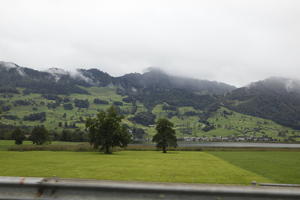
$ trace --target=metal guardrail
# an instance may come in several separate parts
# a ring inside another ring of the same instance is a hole
[[[286,199],[291,200],[300,199],[300,188],[249,186],[234,186],[214,185],[192,184],[174,184],[152,183],[124,182],[102,181],[91,180],[73,179],[43,178],[8,177],[0,177],[0,200],[31,200],[35,199],[50,200],[58,199],[67,200],[83,200],[81,199],[90,200],[121,200],[152,200],[156,199],[175,200],[179,199],[194,200],[235,200],[239,199],[246,200],[281,200]]]

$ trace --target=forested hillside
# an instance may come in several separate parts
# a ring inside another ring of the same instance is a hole
[[[247,87],[240,88],[233,91],[226,96],[227,107],[238,112],[268,119],[270,119],[280,124],[294,128],[300,130],[300,81],[283,78],[270,78],[265,80],[254,83]]]
[[[111,105],[115,105],[120,113],[125,116],[124,122],[128,125],[135,141],[146,141],[155,133],[154,125],[157,119],[163,117],[168,118],[174,123],[178,137],[183,140],[191,140],[266,141],[298,141],[300,135],[299,128],[299,86],[298,82],[285,79],[270,79],[253,84],[248,87],[236,89],[235,87],[223,83],[172,76],[157,69],[151,69],[147,72],[142,74],[136,73],[129,74],[119,77],[113,77],[108,74],[97,69],[80,69],[75,72],[68,72],[61,69],[53,68],[43,72],[18,66],[12,63],[0,62],[0,103],[1,113],[0,138],[7,138],[12,128],[19,127],[29,130],[38,125],[43,125],[54,134],[64,134],[65,140],[72,140],[67,135],[66,131],[85,131],[85,120],[95,115],[98,111],[106,109]]]

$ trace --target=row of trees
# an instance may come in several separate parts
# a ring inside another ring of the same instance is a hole
[[[88,138],[90,143],[94,148],[107,154],[111,154],[113,147],[119,146],[120,147],[126,147],[131,140],[131,135],[127,126],[121,123],[123,116],[119,115],[115,107],[111,106],[107,111],[100,111],[95,118],[89,118],[86,123],[86,127],[88,132]],[[177,147],[177,140],[175,132],[173,128],[173,123],[166,119],[159,119],[156,125],[156,129],[157,133],[154,135],[153,140],[157,145],[158,148],[162,149],[163,153],[167,153],[167,148],[171,146],[173,147]],[[34,143],[32,144],[40,145],[44,144],[50,141],[49,133],[46,128],[42,126],[38,126],[33,129],[30,134],[27,133],[18,128],[13,131],[12,136],[16,144],[22,144],[28,134],[28,139]],[[67,130],[63,130],[59,140],[68,141],[72,141],[75,135],[79,142],[84,137],[84,133],[79,131],[81,133],[76,134],[71,132]]]
[[[8,139],[13,139],[15,140],[15,144],[22,144],[25,139],[32,141],[35,144],[41,145],[42,144],[48,143],[53,140],[58,141],[80,142],[84,142],[89,141],[88,139],[88,135],[86,132],[82,131],[79,129],[71,130],[65,129],[60,132],[52,131],[48,131],[45,127],[41,126],[43,127],[36,127],[30,132],[25,131],[19,128],[15,129],[10,135]]]
[[[90,143],[96,149],[103,151],[107,154],[112,154],[112,148],[116,146],[122,147],[126,147],[130,141],[131,136],[130,135],[127,127],[121,123],[123,116],[119,115],[114,107],[112,105],[106,112],[102,111],[98,113],[96,118],[89,118],[86,123],[86,126],[89,133]],[[163,153],[166,153],[169,146],[177,147],[177,140],[175,131],[173,128],[173,123],[166,119],[159,119],[157,123],[156,128],[157,133],[153,138],[153,142],[157,142],[157,147],[162,149]]]
[[[33,144],[41,145],[45,143],[50,141],[49,134],[47,130],[43,126],[40,126],[36,127],[32,130],[28,139],[33,142]],[[12,134],[12,138],[15,140],[15,144],[19,145],[23,143],[23,142],[26,138],[26,132],[18,128],[14,130]]]

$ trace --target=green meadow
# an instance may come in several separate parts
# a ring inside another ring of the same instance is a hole
[[[232,151],[225,152],[219,151],[169,151],[166,155],[158,151],[121,151],[115,152],[111,155],[107,155],[97,152],[78,152],[56,151],[7,151],[6,149],[12,145],[11,141],[1,141],[0,150],[0,176],[50,177],[55,176],[63,178],[83,178],[105,180],[128,181],[165,182],[199,183],[216,184],[232,184],[249,185],[252,181],[274,183],[300,183],[300,152],[260,151],[242,151],[244,152]],[[75,145],[76,143],[57,143],[67,145]]]
[[[300,152],[293,152],[271,151],[233,152],[228,152],[222,151],[224,152],[210,152],[210,154],[215,156],[233,165],[246,170],[254,173],[261,176],[266,177],[277,183],[287,183],[300,184]]]

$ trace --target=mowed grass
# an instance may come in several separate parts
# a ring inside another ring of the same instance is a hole
[[[0,151],[0,176],[7,176],[47,177],[55,176],[69,178],[85,178],[107,180],[138,181],[165,182],[171,182],[225,184],[249,184],[253,181],[264,182],[274,182],[273,180],[262,176],[234,165],[206,152],[170,152],[166,154],[156,151],[126,151],[116,152],[111,155],[106,155],[96,152],[51,152],[47,151],[21,152]]]
[[[166,182],[207,183],[234,184],[249,184],[253,181],[262,182],[285,183],[291,183],[300,184],[300,152],[262,151],[197,151],[171,151],[167,154],[163,154],[158,151],[122,151],[116,152],[112,155],[107,155],[97,152],[77,152],[55,151],[27,151],[23,152],[7,151],[9,147],[16,146],[12,140],[0,140],[0,176],[24,176],[47,177],[55,176],[69,178],[86,178],[108,180],[139,181]],[[75,142],[54,142],[48,146],[57,145],[69,146],[83,144]],[[32,146],[30,141],[25,141],[24,146]]]
[[[252,152],[247,152],[211,152],[209,153],[232,164],[239,167],[265,177],[267,177],[278,183],[289,183],[300,184],[300,152],[286,152],[274,151]]]

